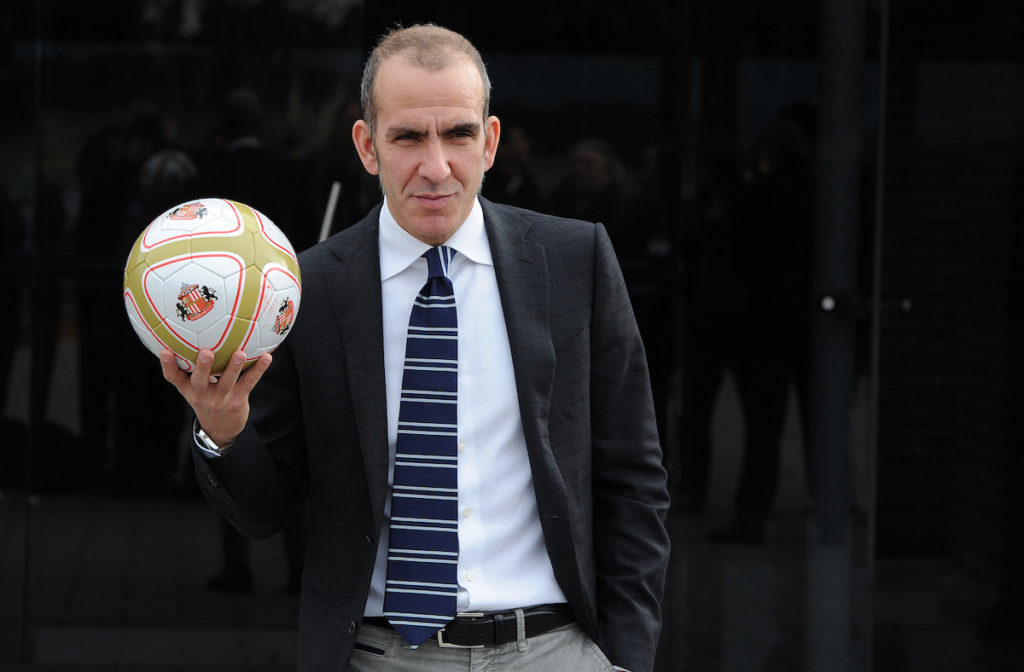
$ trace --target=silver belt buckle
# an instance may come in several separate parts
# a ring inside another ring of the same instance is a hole
[[[457,648],[474,649],[485,648],[485,645],[464,645],[449,643],[444,640],[444,628],[437,630],[436,637],[440,648]],[[462,616],[469,617],[484,617],[486,614],[482,612],[463,612],[457,614],[456,617]]]

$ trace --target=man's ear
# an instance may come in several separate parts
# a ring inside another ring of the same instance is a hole
[[[365,121],[361,119],[356,121],[353,126],[352,133],[353,142],[358,155],[366,171],[372,175],[379,175],[379,165],[376,153],[374,147],[369,127]]]
[[[490,170],[494,162],[499,142],[500,134],[500,120],[495,116],[490,116],[485,121],[484,171]]]

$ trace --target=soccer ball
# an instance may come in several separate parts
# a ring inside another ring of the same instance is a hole
[[[211,349],[215,354],[212,372],[222,372],[235,350],[244,350],[248,367],[263,353],[272,351],[283,341],[293,324],[300,306],[301,278],[295,251],[283,232],[259,211],[241,203],[219,198],[205,198],[178,204],[157,217],[135,241],[125,267],[123,296],[130,323],[146,347],[158,356],[165,347],[173,350],[179,368],[191,372],[200,349]]]

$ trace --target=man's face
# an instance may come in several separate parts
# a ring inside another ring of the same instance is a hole
[[[370,174],[378,175],[392,214],[403,229],[428,244],[437,245],[446,241],[469,214],[485,173],[492,166],[497,148],[500,126],[496,116],[483,120],[483,86],[478,71],[467,61],[457,58],[450,66],[438,71],[430,71],[407,63],[400,57],[393,57],[380,64],[373,93],[377,111],[374,137],[370,137],[368,126],[360,119],[353,127],[353,139],[364,166]]]

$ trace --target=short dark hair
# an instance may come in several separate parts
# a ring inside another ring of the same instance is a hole
[[[400,55],[410,63],[431,71],[438,71],[452,64],[453,58],[464,57],[477,68],[481,78],[483,93],[483,119],[488,118],[491,86],[486,67],[478,50],[468,39],[458,33],[434,24],[416,24],[407,28],[397,27],[384,34],[369,55],[363,71],[360,89],[360,99],[363,117],[373,135],[377,112],[373,95],[373,88],[380,65],[389,58]]]

